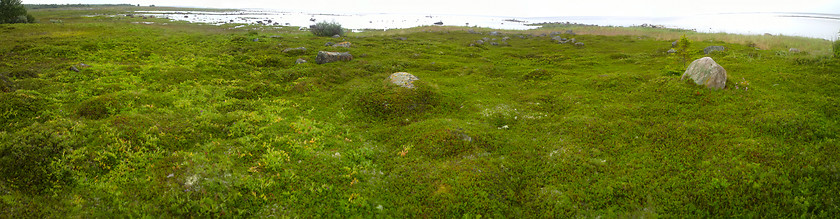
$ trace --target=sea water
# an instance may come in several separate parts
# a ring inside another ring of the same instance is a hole
[[[321,21],[340,23],[343,27],[357,31],[372,29],[382,30],[407,28],[440,24],[448,26],[483,27],[498,29],[520,30],[540,28],[533,24],[561,22],[607,26],[639,26],[645,24],[655,25],[670,28],[687,29],[707,33],[716,33],[720,32],[753,35],[765,34],[799,36],[832,40],[837,40],[840,33],[840,15],[830,14],[776,13],[743,13],[695,15],[671,17],[624,17],[600,16],[520,17],[453,15],[391,14],[326,14],[249,9],[233,12],[169,11],[141,11],[137,13],[176,20],[216,24],[234,23],[239,24],[262,24],[266,25],[307,27]]]

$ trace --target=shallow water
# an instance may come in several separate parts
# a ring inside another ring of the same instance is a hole
[[[261,23],[271,25],[295,26],[306,27],[321,21],[332,21],[340,23],[344,27],[357,31],[367,29],[395,29],[431,25],[440,22],[448,26],[465,26],[520,30],[538,28],[527,24],[550,22],[566,22],[607,26],[636,26],[644,24],[660,25],[670,28],[692,29],[701,32],[720,32],[744,34],[765,34],[799,36],[836,40],[840,31],[840,15],[780,13],[762,13],[716,14],[673,17],[619,17],[597,16],[539,17],[532,18],[458,15],[422,15],[400,14],[318,14],[298,12],[285,12],[266,10],[247,10],[238,12],[139,11],[138,13],[177,20],[216,24],[234,23],[249,24]]]

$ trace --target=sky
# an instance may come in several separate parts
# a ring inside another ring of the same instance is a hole
[[[840,14],[840,0],[716,0],[694,1],[668,0],[503,0],[417,0],[411,1],[391,0],[239,0],[128,0],[23,0],[23,4],[120,4],[124,3],[145,5],[202,7],[215,8],[258,8],[271,9],[294,12],[337,13],[347,14],[358,13],[428,14],[477,15],[523,17],[593,16],[630,16],[659,17],[722,13],[757,12],[788,12]]]

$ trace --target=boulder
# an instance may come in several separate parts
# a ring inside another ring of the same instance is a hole
[[[335,52],[319,51],[316,57],[316,62],[317,64],[321,64],[339,61],[349,61],[353,59],[353,56],[348,52]]]
[[[673,42],[672,43],[672,47],[676,47],[678,44],[678,40]]]
[[[724,89],[727,77],[727,73],[725,69],[714,61],[711,57],[703,57],[692,62],[682,76],[680,80],[684,80],[690,77],[697,85],[703,85],[709,88],[720,89]]]
[[[342,37],[338,34],[332,36],[333,38],[337,38]]]
[[[295,64],[302,64],[307,62],[307,61],[301,58],[298,58],[295,62]]]
[[[583,47],[585,44],[581,42],[576,42],[574,45],[578,47]]]
[[[564,32],[566,33],[564,34],[575,35],[577,34],[572,31],[572,30],[568,30]]]
[[[80,72],[80,70],[74,66],[72,66],[68,69],[75,72]]]
[[[500,45],[496,42],[490,42],[490,45],[496,46]]]
[[[332,46],[336,43],[331,42],[327,42],[327,44],[326,42],[324,46]]]
[[[407,88],[412,89],[415,87],[413,83],[415,81],[419,80],[419,78],[409,73],[405,72],[397,72],[390,75],[389,78],[391,82],[392,83],[399,86]]]
[[[344,41],[346,42],[342,42],[332,45],[332,47],[341,47],[350,48],[352,44],[353,43],[348,42]]]
[[[672,48],[668,50],[667,53],[672,54],[678,52],[674,49]]]
[[[306,52],[306,48],[304,47],[299,47],[295,48],[287,48],[282,51],[285,53],[302,53]]]
[[[489,33],[491,36],[497,36],[501,34],[497,31],[493,31]]]
[[[251,41],[255,42],[259,42],[259,38],[256,38]]]
[[[795,48],[790,48],[789,51],[791,53],[799,53],[800,51],[799,49]]]
[[[707,54],[708,54],[715,51],[725,51],[725,47],[721,46],[709,46],[704,49],[704,53]]]

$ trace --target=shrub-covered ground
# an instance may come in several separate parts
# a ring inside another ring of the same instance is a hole
[[[645,36],[561,35],[585,43],[584,47],[558,43],[540,33],[563,31],[564,26],[530,31],[509,31],[499,35],[451,27],[428,27],[377,33],[350,33],[344,38],[318,37],[295,28],[213,26],[111,15],[121,10],[104,8],[97,10],[31,10],[41,24],[0,24],[0,215],[16,217],[260,217],[266,216],[341,217],[755,217],[827,217],[840,214],[840,123],[840,62],[825,55],[787,52],[787,48],[757,48],[720,41],[698,40],[691,44],[691,60],[709,55],[729,72],[727,89],[711,90],[678,80],[684,68],[680,58],[667,53],[673,40]],[[319,50],[349,52],[356,57],[351,61],[314,65]],[[386,80],[393,72],[408,72],[420,78],[413,91],[389,84]],[[726,51],[703,55],[703,47],[725,45]],[[352,43],[350,48],[324,46],[345,41]],[[305,52],[281,52],[294,47],[307,47]],[[831,42],[812,40],[829,48]],[[299,57],[310,62],[294,64]]]

